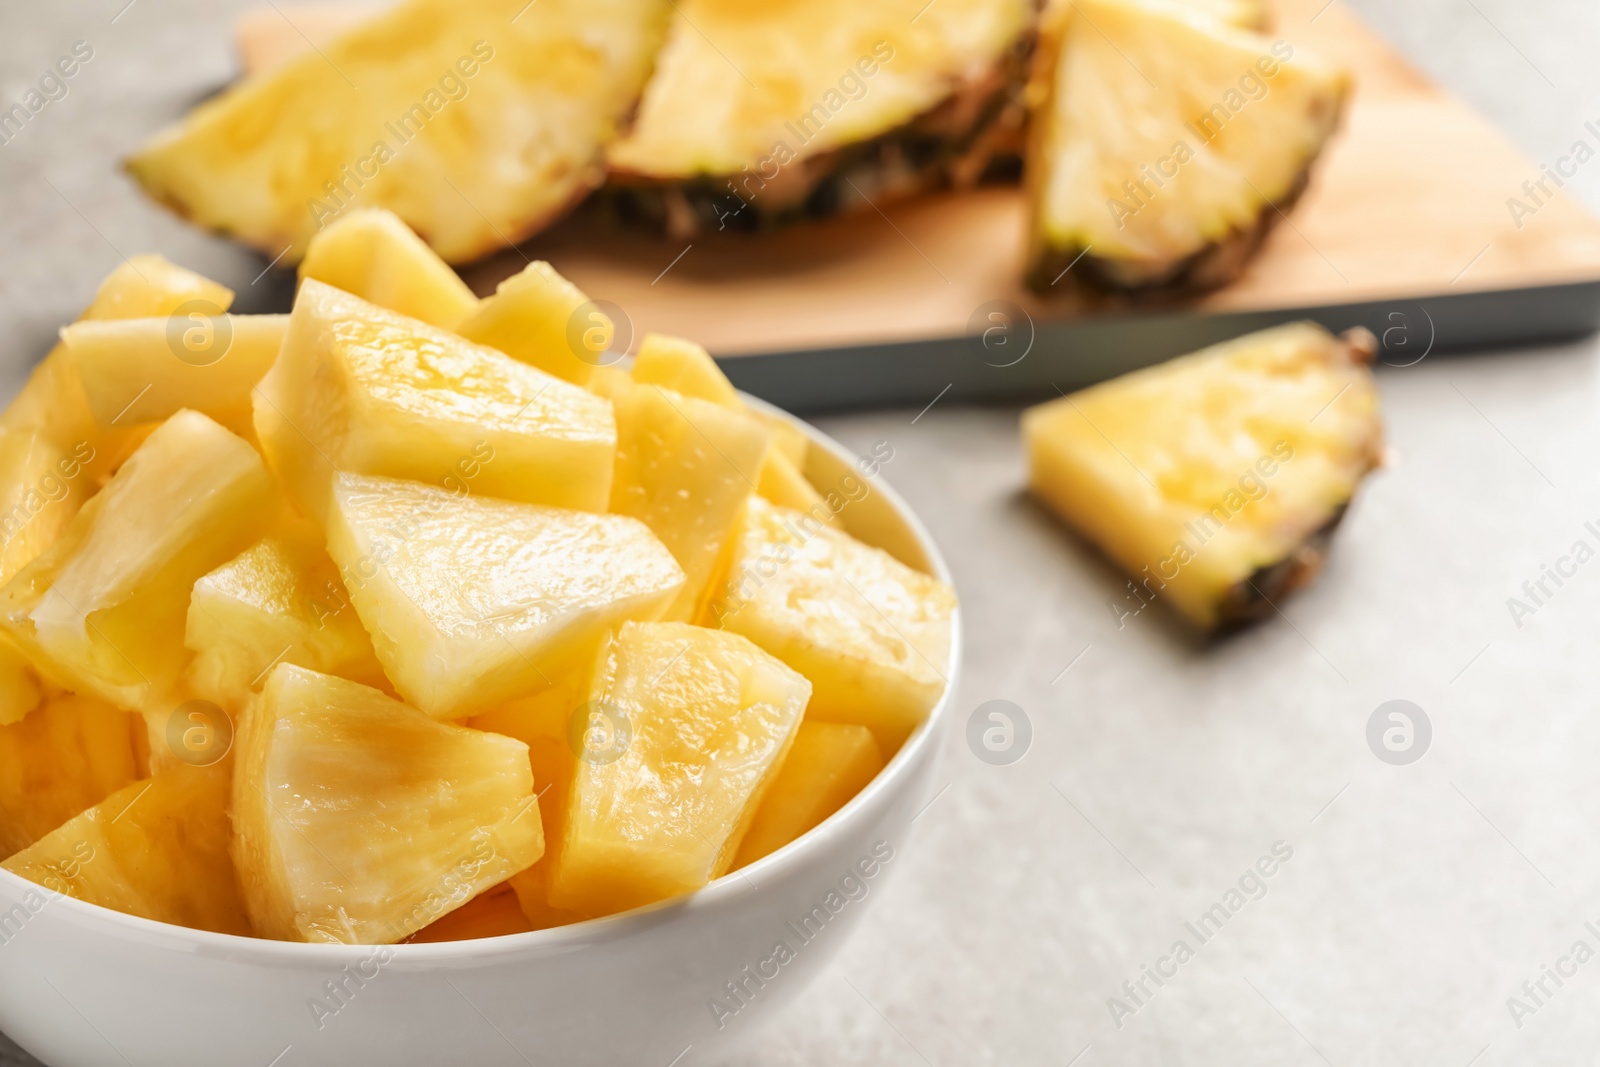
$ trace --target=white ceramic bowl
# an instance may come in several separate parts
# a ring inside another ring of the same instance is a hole
[[[292,944],[205,933],[148,921],[44,892],[10,872],[0,871],[0,1030],[52,1067],[233,1067],[515,1065],[616,1067],[685,1065],[747,1038],[825,967],[900,866],[913,820],[929,795],[939,737],[950,716],[962,641],[957,615],[945,697],[880,775],[837,814],[799,840],[690,896],[617,916],[550,930],[469,942],[372,947]],[[871,493],[846,513],[857,534],[949,581],[950,575],[926,531],[882,478],[856,472]],[[815,444],[807,471],[819,484],[834,485],[856,468],[857,457],[806,425]]]

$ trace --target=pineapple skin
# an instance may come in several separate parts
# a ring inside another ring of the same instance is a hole
[[[1230,627],[1270,614],[1277,599],[1315,579],[1331,536],[1364,477],[1382,464],[1383,436],[1376,385],[1368,366],[1377,345],[1371,334],[1358,328],[1337,339],[1315,324],[1299,323],[1254,334],[1030,408],[1022,417],[1031,491],[1064,521],[1118,563],[1131,576],[1125,603],[1111,602],[1120,623],[1159,596],[1201,631]]]

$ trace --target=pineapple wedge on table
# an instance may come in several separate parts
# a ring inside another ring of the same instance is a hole
[[[54,892],[143,918],[196,929],[247,936],[253,933],[230,854],[229,775],[226,764],[208,768],[175,767],[147,780],[132,783],[67,822],[0,866]]]
[[[0,858],[20,851],[138,777],[132,731],[145,729],[138,718],[92,697],[63,694],[49,698],[20,721],[0,728]]]
[[[48,548],[0,589],[0,626],[45,676],[66,689],[94,695],[128,709],[161,711],[187,660],[182,641],[191,590],[196,580],[261,537],[279,509],[278,496],[259,457],[250,445],[199,413],[184,410],[156,428],[102,490],[89,500]]]
[[[454,271],[394,213],[380,207],[349,210],[312,237],[298,271],[299,279],[313,278],[380,306],[440,328],[452,330],[477,310],[478,299]]]
[[[696,890],[729,868],[757,804],[785,759],[811,693],[811,683],[742,637],[679,623],[627,623],[603,646],[586,704],[593,733],[582,736],[563,845],[550,880],[550,904],[591,917],[610,914]]]
[[[883,755],[870,730],[860,726],[808,721],[801,724],[779,774],[757,808],[750,827],[739,848],[734,868],[741,868],[773,852],[819,825],[868,785],[885,766]]]
[[[1120,624],[1160,595],[1197,627],[1209,629],[1270,614],[1279,597],[1314,580],[1324,558],[1328,540],[1364,477],[1381,463],[1383,442],[1378,393],[1369,366],[1376,340],[1363,329],[1336,338],[1314,324],[1300,323],[1257,333],[1030,408],[1023,417],[1032,491],[1069,524],[1131,574],[1128,594],[1111,604]]]
[[[340,471],[413,479],[454,490],[597,512],[607,510],[617,433],[608,401],[492,349],[469,343],[456,335],[381,308],[310,278],[301,284],[280,356],[254,393],[255,427],[267,460],[299,509],[321,521],[326,512],[331,483]]]
[[[375,689],[283,663],[273,669],[259,699],[250,705],[241,723],[233,783],[234,854],[249,914],[259,935],[282,940],[381,945],[403,940],[539,859],[545,846],[526,746],[514,739],[439,722]]]
[[[581,667],[606,629],[627,619],[655,619],[668,608],[683,587],[683,571],[649,528],[635,519],[465,496],[413,482],[345,474],[336,479],[327,527],[328,547],[388,677],[409,702],[435,718],[451,719],[488,711],[505,701],[555,683]]]
[[[603,152],[639,96],[671,12],[664,0],[408,0],[370,17],[326,44],[210,99],[131,158],[127,168],[148,194],[205,227],[235,236],[288,264],[300,260],[317,230],[352,205],[389,207],[449,262],[467,262],[537,232],[601,182]]]
[[[735,540],[725,583],[712,602],[711,612],[720,627],[746,637],[808,678],[815,687],[807,720],[862,725],[872,730],[885,755],[892,755],[931,711],[945,691],[956,597],[947,585],[811,517],[751,497]]]
[[[809,0],[803,3],[741,4],[717,0],[682,0],[631,130],[609,148],[610,195],[621,215],[685,237],[701,230],[751,230],[790,220],[863,208],[937,185],[975,181],[991,157],[1010,147],[1021,121],[1017,103],[1033,29],[1033,0],[873,0]]]
[[[1044,293],[1067,288],[1153,294],[1205,290],[1236,279],[1277,218],[1298,198],[1323,147],[1338,127],[1349,84],[1348,74],[1290,45],[1220,21],[1173,0],[1070,0],[1048,12],[1030,91],[1035,103],[1027,162],[1030,284]]]

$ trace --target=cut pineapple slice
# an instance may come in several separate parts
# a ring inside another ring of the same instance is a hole
[[[0,727],[0,857],[11,856],[137,778],[132,740],[133,716],[92,698],[67,694],[52,698],[17,723]]]
[[[1367,365],[1376,341],[1364,330],[1337,339],[1313,324],[1301,323],[1264,331],[1096,386],[1029,410],[1022,418],[1034,492],[1066,521],[1136,577],[1124,599],[1111,603],[1120,623],[1159,593],[1197,626],[1209,628],[1270,613],[1278,597],[1315,578],[1329,537],[1364,476],[1380,463],[1383,441],[1377,390]]]
[[[453,329],[477,309],[477,298],[457,274],[398,217],[383,208],[351,210],[312,237],[299,269],[300,279],[313,278],[382,307],[444,329]]]
[[[816,517],[830,524],[836,523],[837,515],[824,498],[805,478],[786,454],[774,448],[769,451],[763,462],[757,488],[760,495],[773,504]]]
[[[5,583],[52,544],[96,488],[88,466],[98,457],[92,444],[84,439],[72,453],[65,452],[41,431],[0,431],[0,583]]]
[[[457,327],[457,332],[470,341],[492,347],[575,385],[587,385],[616,337],[613,322],[578,288],[541,260],[499,283],[495,295],[483,301],[476,311]]]
[[[768,432],[758,419],[655,386],[637,385],[614,401],[619,436],[610,510],[642,520],[671,551],[685,573],[686,582],[664,617],[672,621],[690,621],[701,605],[721,553],[746,500],[753,492],[768,445]]]
[[[187,673],[191,690],[236,714],[253,691],[258,691],[272,665],[285,662],[381,688],[389,686],[334,565],[317,534],[297,524],[288,531],[265,538],[234,559],[196,581],[188,609],[184,642],[195,655]]]
[[[415,479],[457,490],[561,507],[604,512],[609,499],[616,434],[609,402],[493,350],[370,304],[310,278],[300,288],[280,358],[255,392],[255,425],[268,461],[306,514],[323,519],[330,483],[338,470]]]
[[[807,677],[816,688],[807,717],[814,721],[856,724],[871,728],[885,753],[892,755],[928,714],[945,690],[955,598],[950,587],[808,516],[773,506],[760,497],[751,497],[734,549],[727,578],[711,609],[722,627],[745,636]]]
[[[275,362],[289,322],[285,315],[217,315],[198,310],[181,317],[79,322],[61,330],[62,344],[81,381],[94,418],[103,428],[161,421],[186,408],[204,413],[238,434],[251,436],[251,391]]]
[[[142,709],[162,699],[178,677],[186,657],[181,636],[193,582],[259,538],[273,517],[277,496],[259,457],[250,446],[203,415],[186,410],[172,417],[151,435],[100,493],[81,509],[55,543],[0,590],[0,623],[42,672],[67,689],[92,693],[127,709]]]
[[[36,431],[66,453],[82,460],[98,482],[106,479],[137,446],[149,430],[128,424],[126,420],[115,429],[98,425],[78,375],[62,345],[57,345],[37,368],[0,420],[0,432],[24,434]],[[177,266],[157,255],[142,255],[131,258],[108,275],[79,321],[107,320],[171,316],[181,308],[219,316],[231,305],[233,293],[223,286]]]
[[[9,639],[0,636],[0,728],[19,722],[42,703],[43,695],[39,679],[31,664]]]
[[[441,917],[409,938],[408,943],[437,943],[480,939],[527,932],[535,929],[522,912],[517,896],[507,884],[487,891],[461,907]]]
[[[328,546],[389,678],[408,701],[439,719],[473,714],[570,676],[605,630],[627,619],[658,619],[685,582],[682,570],[659,540],[638,520],[457,495],[413,482],[342,474],[335,484],[328,524]]]
[[[203,225],[232,235],[290,263],[300,260],[316,230],[353,203],[391,208],[449,262],[464,262],[531,235],[565,210],[602,179],[599,157],[642,90],[671,9],[659,0],[431,0],[410,0],[203,105],[129,161],[129,169],[149,194]]]
[[[572,790],[566,834],[550,886],[551,904],[591,916],[608,914],[693,891],[727,871],[755,809],[788,750],[811,693],[811,683],[747,641],[727,633],[675,623],[625,624],[603,649],[590,691],[591,731],[611,731],[599,745],[585,739]]]
[[[734,866],[740,868],[768,855],[816,827],[862,790],[885,767],[883,756],[871,732],[866,727],[807,721],[800,725],[792,747],[772,785],[756,810],[751,826],[740,847]]]
[[[437,722],[372,688],[280,663],[242,719],[234,784],[235,855],[251,917],[260,935],[283,940],[383,945],[403,940],[539,859],[545,847],[525,745],[513,739]]]
[[[1041,98],[1029,135],[1030,281],[1044,291],[1058,283],[1117,289],[1199,289],[1224,284],[1238,275],[1269,227],[1299,194],[1323,145],[1336,129],[1349,83],[1345,73],[1281,42],[1217,21],[1172,0],[1077,0],[1052,9],[1036,69],[1035,93]]]
[[[121,789],[2,864],[5,868],[55,892],[135,916],[196,929],[248,936],[252,934],[229,850],[231,831],[228,810],[230,777],[226,765],[203,769],[179,767]]]
[[[666,186],[665,201],[647,206],[674,230],[753,228],[763,222],[803,214],[818,215],[915,189],[968,153],[1003,112],[1020,71],[1033,21],[1032,0],[885,0],[866,4],[845,0],[811,0],[802,4],[740,4],[719,0],[683,0],[632,129],[608,153],[616,177],[641,190]]]

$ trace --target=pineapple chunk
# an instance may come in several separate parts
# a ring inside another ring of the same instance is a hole
[[[1236,26],[1251,30],[1264,31],[1271,21],[1267,0],[1173,0],[1179,5],[1191,11]]]
[[[487,710],[504,701],[562,680],[586,657],[603,631],[627,619],[657,619],[683,588],[684,574],[669,552],[643,524],[634,519],[462,496],[413,482],[342,474],[335,483],[328,523],[328,547],[388,677],[408,701],[435,718],[456,718]]]
[[[1047,19],[1035,74],[1039,104],[1029,135],[1030,282],[1045,291],[1064,278],[1067,284],[1122,290],[1195,290],[1221,285],[1238,276],[1270,226],[1297,197],[1326,141],[1336,130],[1350,82],[1346,73],[1290,46],[1162,0],[1076,0],[1056,6]]]
[[[39,432],[62,451],[82,459],[98,482],[106,479],[137,446],[149,430],[131,425],[114,429],[97,424],[83,386],[63,346],[58,344],[33,372],[25,386],[0,418],[0,434]],[[108,320],[171,316],[186,305],[220,316],[231,305],[233,293],[223,286],[177,266],[156,255],[141,255],[128,260],[108,275],[79,321]]]
[[[784,760],[811,693],[811,683],[747,641],[732,634],[676,623],[629,623],[603,647],[587,704],[600,727],[617,730],[603,751],[585,747],[573,782],[565,840],[552,875],[549,898],[552,905],[595,917],[691,892],[728,870],[758,802]]]
[[[627,391],[634,382],[627,370],[610,364],[601,364],[596,366],[586,386],[588,390],[596,395],[613,401]]]
[[[39,679],[31,664],[9,639],[0,637],[0,727],[8,726],[19,722],[40,705],[43,695]]]
[[[437,722],[374,689],[288,664],[279,664],[242,718],[233,790],[234,852],[249,913],[260,935],[281,940],[381,945],[401,941],[538,860],[545,847],[525,745],[512,739]]]
[[[517,896],[507,884],[488,891],[425,927],[409,938],[408,943],[418,944],[473,940],[529,932],[534,928],[524,916]]]
[[[798,728],[792,748],[757,811],[742,843],[733,867],[740,868],[768,855],[816,827],[855,796],[883,769],[885,762],[872,733],[866,727],[806,721]]]
[[[768,433],[758,419],[654,386],[637,385],[614,401],[618,440],[610,511],[640,519],[661,539],[683,569],[687,580],[664,618],[673,621],[688,621],[696,617],[719,558],[744,504],[753,491],[768,444]]]
[[[229,768],[221,766],[203,769],[179,767],[126,786],[2,864],[8,870],[53,891],[131,915],[201,930],[249,936],[252,932],[229,851]]]
[[[67,689],[94,694],[129,710],[160,702],[178,678],[186,657],[182,639],[190,592],[195,580],[260,537],[277,504],[272,482],[253,448],[203,415],[186,410],[172,417],[151,435],[102,490],[85,505],[49,549],[14,576],[0,592],[0,625],[46,676]]]
[[[268,461],[304,512],[322,521],[332,480],[341,471],[414,479],[514,500],[602,512],[609,500],[616,432],[609,402],[502,354],[308,279],[301,284],[280,358],[255,392],[255,425]]]
[[[475,312],[457,327],[457,332],[468,340],[494,348],[568,382],[585,387],[616,336],[613,322],[580,290],[543,261],[537,261],[500,283],[494,296],[485,299]]]
[[[722,628],[742,635],[806,676],[816,688],[807,717],[813,721],[864,725],[872,730],[884,752],[892,755],[929,713],[944,692],[956,595],[948,586],[812,518],[751,497],[735,544],[727,580],[711,608]]]
[[[603,149],[638,100],[671,11],[662,0],[409,0],[363,21],[314,52],[307,52],[206,102],[130,160],[127,167],[149,195],[204,226],[230,234],[290,264],[302,258],[317,230],[353,204],[390,208],[449,262],[467,262],[537,232],[601,182]]]
[[[1115,611],[1120,622],[1160,594],[1196,626],[1210,628],[1271,613],[1276,598],[1315,579],[1327,541],[1364,476],[1381,462],[1383,436],[1376,385],[1368,367],[1376,342],[1365,330],[1335,338],[1318,326],[1302,322],[1254,334],[1033,407],[1022,418],[1033,490],[1051,509],[1135,576],[1138,586]]]
[[[66,694],[52,698],[15,724],[0,727],[0,856],[11,856],[137,778],[132,740],[133,716],[89,697]]]
[[[807,480],[786,454],[774,448],[764,458],[757,487],[758,494],[773,504],[812,515],[830,524],[837,522],[837,514],[822,496]]]
[[[81,381],[94,419],[102,428],[161,421],[186,408],[204,413],[240,435],[251,436],[251,392],[275,361],[287,329],[287,315],[225,315],[196,311],[182,317],[80,322],[62,329],[61,342]]]
[[[392,212],[378,207],[347,212],[312,237],[298,271],[300,279],[313,278],[357,296],[373,304],[444,329],[453,329],[477,309],[478,299],[450,266]]]
[[[0,431],[0,584],[9,581],[21,568],[39,556],[59,536],[95,489],[89,466],[96,458],[95,448],[85,439],[72,452],[67,454],[42,431]]]
[[[765,222],[826,214],[922,188],[984,142],[1020,78],[1035,15],[1033,0],[878,0],[808,0],[804,3],[743,4],[717,0],[675,1],[676,17],[630,132],[609,149],[614,182],[625,182],[636,209],[647,209],[674,232],[756,228]]]
[[[196,655],[187,673],[191,690],[236,714],[252,691],[258,691],[270,668],[281,661],[380,688],[389,686],[368,637],[351,605],[336,568],[316,533],[298,526],[266,538],[195,582],[189,604],[184,643]]]

